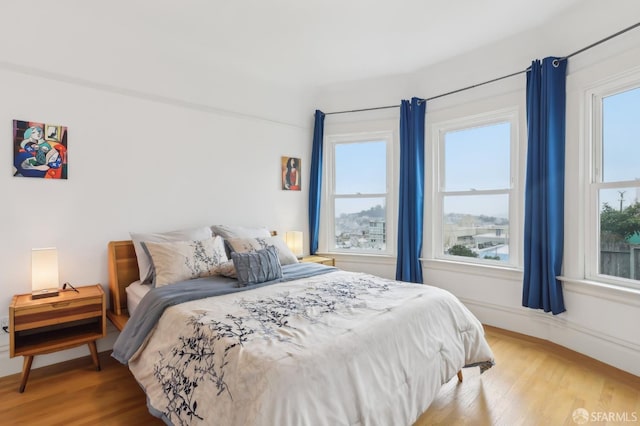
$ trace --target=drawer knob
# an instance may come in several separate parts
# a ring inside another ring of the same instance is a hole
[[[67,306],[71,303],[68,301],[64,302],[60,302],[54,303],[53,302],[52,307],[57,308]]]

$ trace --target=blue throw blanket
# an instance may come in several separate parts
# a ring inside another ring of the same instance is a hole
[[[161,316],[166,308],[189,301],[243,291],[274,284],[323,274],[337,270],[336,268],[314,263],[296,263],[282,267],[283,277],[279,279],[245,287],[238,287],[238,281],[218,276],[191,280],[152,289],[145,295],[115,342],[112,355],[117,360],[125,365],[142,344]]]

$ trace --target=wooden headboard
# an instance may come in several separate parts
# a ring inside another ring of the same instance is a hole
[[[129,317],[129,313],[127,307],[126,287],[133,282],[139,280],[139,270],[133,242],[130,240],[112,241],[108,243],[108,259],[109,277],[110,301],[110,308],[106,314],[118,329],[122,330]],[[278,231],[270,231],[272,236],[276,236]]]
[[[125,290],[128,285],[139,279],[139,271],[133,243],[130,239],[125,241],[112,241],[108,243],[108,264],[109,272],[110,308],[107,314],[117,328],[121,331],[129,316],[127,308],[127,299]]]

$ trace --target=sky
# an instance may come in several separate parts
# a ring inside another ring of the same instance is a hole
[[[364,142],[337,144],[335,145],[336,173],[336,194],[371,193],[384,193],[386,189],[386,182],[385,173],[380,173],[380,171],[386,171],[386,141],[372,141],[370,142]]]
[[[510,180],[509,159],[510,123],[498,123],[492,125],[449,132],[446,136],[446,178],[446,190],[495,189],[508,189]],[[335,144],[336,174],[336,194],[371,193],[384,193],[386,184],[385,175],[380,170],[386,171],[386,141],[372,141],[366,142]],[[508,214],[508,197],[504,195],[493,195],[489,196],[463,196],[448,197],[445,203],[445,213],[461,213],[477,215],[481,214],[506,218]],[[337,199],[336,204],[336,214],[360,212],[379,204],[384,205],[384,198],[371,197],[359,199]]]
[[[368,142],[335,144],[336,182],[336,194],[381,194],[386,192],[386,164],[387,146],[385,141],[372,141]],[[384,198],[376,197],[357,199],[337,199],[336,204],[336,216],[345,213],[353,213],[368,209],[377,205],[384,205]]]
[[[603,163],[603,182],[610,182],[640,179],[640,88],[627,91],[610,96],[603,99],[603,138],[604,142]],[[640,181],[638,181],[638,188],[624,188],[601,190],[600,195],[601,204],[607,202],[613,207],[620,207],[620,191],[625,191],[623,195],[623,208],[628,206],[636,200],[640,201]]]
[[[486,126],[447,132],[445,136],[445,163],[444,190],[449,191],[459,191],[497,189],[508,189],[510,184],[510,125],[507,121]]]
[[[493,190],[508,190],[510,186],[510,135],[511,131],[509,121],[478,127],[446,132],[444,142],[444,182],[441,183],[446,191]],[[478,196],[446,196],[444,202],[444,214],[453,213],[494,216],[504,218],[508,218],[508,195],[480,195]]]
[[[510,182],[509,157],[510,122],[503,122],[475,128],[447,132],[445,139],[445,173],[443,185],[447,191],[456,191],[494,189],[508,189]],[[603,135],[605,148],[603,154],[603,178],[605,182],[640,179],[640,88],[606,97],[603,101]],[[363,193],[382,193],[386,187],[385,175],[379,170],[386,170],[386,141],[381,141],[336,144],[336,194]],[[488,196],[451,196],[445,198],[445,213],[456,213],[508,217],[508,195],[493,195]],[[637,188],[621,188],[601,190],[601,203],[606,202],[613,206],[619,207],[620,191],[624,191],[623,208],[640,197],[640,180]],[[384,202],[383,198],[366,198],[357,200],[339,200],[336,204],[336,214],[358,212]]]

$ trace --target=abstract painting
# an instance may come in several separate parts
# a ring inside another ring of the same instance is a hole
[[[18,120],[13,120],[13,140],[14,156],[13,175],[17,177],[29,177],[53,179],[67,179],[68,168],[67,161],[67,127],[53,124]]]
[[[301,186],[300,182],[301,178],[301,162],[300,158],[288,157],[283,156],[281,160],[282,182],[282,190],[288,190],[299,191],[301,190]]]

